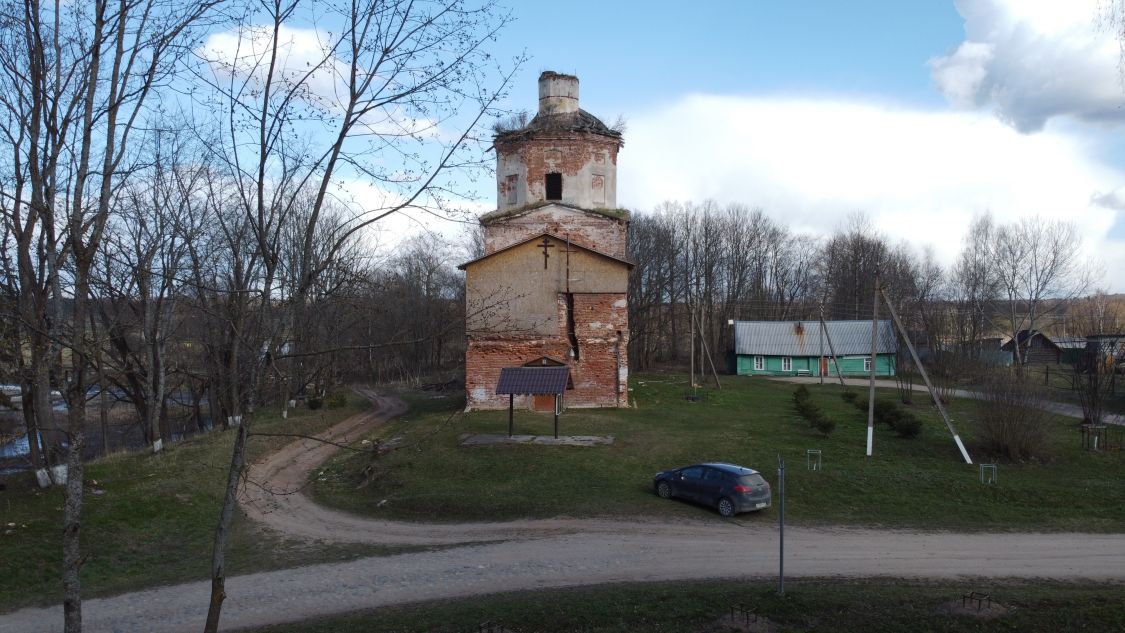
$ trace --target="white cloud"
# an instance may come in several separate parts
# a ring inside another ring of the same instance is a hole
[[[275,76],[288,83],[303,82],[308,88],[303,97],[320,105],[330,105],[338,100],[339,81],[345,69],[333,53],[330,38],[315,29],[297,28],[283,25],[278,29],[276,67]],[[225,77],[247,78],[259,86],[263,85],[269,71],[274,46],[272,26],[254,25],[236,30],[212,33],[201,46],[201,53],[216,74]],[[284,90],[279,85],[274,90]]]
[[[1112,209],[1120,211],[1125,211],[1125,186],[1108,192],[1094,192],[1091,198],[1091,203],[1108,209]]]
[[[965,108],[991,108],[1001,118],[1023,132],[1040,131],[1052,117],[1070,116],[1086,122],[1125,123],[1125,90],[1118,71],[1119,47],[1111,32],[1099,27],[1100,0],[957,0],[957,8],[965,21],[966,40],[949,54],[930,60],[934,81],[953,105]]]
[[[338,117],[344,113],[349,97],[348,79],[351,63],[334,53],[341,37],[318,29],[283,25],[278,29],[274,93],[282,93],[292,88],[303,102],[316,107],[329,117]],[[274,45],[272,26],[254,25],[248,27],[210,34],[199,51],[217,77],[249,80],[252,93],[264,85],[269,71]],[[392,103],[372,110],[359,119],[355,135],[414,136],[429,139],[439,139],[442,133],[436,120],[421,116],[414,116],[399,103]],[[361,81],[365,71],[360,67],[357,72]],[[373,86],[379,86],[383,82],[375,81]]]
[[[468,247],[467,230],[476,224],[478,216],[494,209],[495,200],[460,200],[449,203],[452,207],[444,211],[437,209],[432,200],[426,198],[424,203],[429,210],[413,207],[402,209],[370,225],[359,234],[371,256],[377,260],[393,254],[402,243],[414,236],[426,233],[437,235],[453,245]],[[363,179],[347,178],[334,181],[333,194],[336,199],[350,209],[351,217],[366,219],[379,215],[405,202],[404,196]]]
[[[1110,285],[1125,291],[1125,243],[1108,236],[1118,211],[1105,194],[1125,185],[1125,173],[1093,156],[1093,144],[1080,134],[1052,131],[1025,136],[986,113],[917,111],[883,105],[837,100],[726,97],[695,95],[633,118],[619,161],[618,200],[623,206],[644,211],[666,200],[740,202],[762,207],[769,215],[797,230],[825,236],[851,211],[866,210],[881,231],[919,246],[931,244],[940,260],[948,266],[959,252],[961,238],[974,213],[989,211],[1001,222],[1036,215],[1075,222],[1084,236],[1086,250],[1106,260]]]

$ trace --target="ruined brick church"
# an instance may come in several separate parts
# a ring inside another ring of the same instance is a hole
[[[509,398],[494,393],[502,367],[569,366],[571,379],[562,398],[566,407],[622,407],[628,405],[628,277],[632,265],[625,256],[629,212],[616,208],[616,166],[623,135],[579,107],[579,82],[577,77],[545,71],[539,78],[539,113],[523,127],[498,133],[493,141],[497,157],[497,209],[480,217],[485,237],[485,255],[460,266],[466,272],[466,375],[467,407],[473,409],[507,408]],[[517,396],[517,406],[542,410],[554,409],[553,396]]]

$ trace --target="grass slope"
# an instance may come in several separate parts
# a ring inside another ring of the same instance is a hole
[[[162,584],[209,578],[213,530],[217,522],[234,434],[215,432],[167,447],[161,454],[121,453],[87,464],[87,483],[83,522],[83,550],[87,558],[82,569],[83,593],[87,598]],[[30,474],[8,479],[8,488],[0,496],[0,611],[61,601],[61,534],[63,495],[61,487],[40,491],[31,485]],[[230,575],[378,553],[379,548],[324,548],[291,543],[256,529],[237,515],[228,552],[228,568]],[[345,407],[318,411],[295,410],[287,421],[269,411],[259,413],[253,430],[263,432],[314,433],[368,407],[366,401],[352,395]],[[251,438],[251,455],[260,455],[289,442],[288,438]]]
[[[719,626],[731,607],[744,604],[770,620],[770,631],[866,633],[871,631],[965,633],[1006,632],[1125,631],[1125,585],[1092,586],[1051,582],[999,582],[927,583],[915,581],[834,579],[788,581],[785,596],[777,595],[775,583],[759,581],[686,582],[621,585],[550,591],[525,592],[385,609],[291,625],[262,628],[246,633],[458,633],[477,630],[482,622],[500,623],[506,630],[597,633],[656,632],[698,633],[736,630]],[[990,592],[1000,605],[987,619],[961,609],[960,595],[972,589]]]
[[[1050,435],[1048,460],[1034,463],[999,465],[998,485],[982,486],[976,465],[965,465],[935,409],[917,404],[909,408],[925,422],[920,437],[908,440],[896,437],[888,428],[876,428],[875,457],[865,458],[866,416],[839,397],[839,385],[810,386],[814,402],[839,424],[830,438],[822,437],[797,416],[790,399],[795,385],[761,379],[724,377],[722,390],[707,390],[701,402],[685,402],[680,377],[638,375],[632,382],[637,407],[623,410],[567,410],[561,418],[562,434],[616,436],[614,445],[588,448],[519,445],[461,448],[458,439],[463,433],[507,433],[507,411],[453,413],[463,406],[460,398],[410,395],[411,412],[378,432],[378,439],[400,438],[405,447],[373,462],[367,454],[338,455],[315,479],[315,494],[320,501],[352,512],[385,518],[432,521],[496,520],[526,517],[646,515],[712,516],[712,510],[657,499],[651,492],[651,477],[660,469],[709,460],[728,461],[758,468],[776,489],[777,455],[787,458],[787,517],[805,524],[831,523],[948,529],[1117,531],[1125,528],[1125,489],[1119,485],[1125,452],[1095,453],[1081,450],[1074,420],[1058,417]],[[551,416],[517,411],[516,433],[551,434]],[[972,402],[954,402],[951,408],[959,431],[972,447],[975,424]],[[822,449],[824,470],[815,473],[806,469],[806,449]],[[743,518],[769,524],[775,520],[775,509]],[[897,394],[885,390],[879,397],[892,399]]]

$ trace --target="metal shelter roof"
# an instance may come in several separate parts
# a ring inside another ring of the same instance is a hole
[[[512,367],[502,368],[500,377],[496,389],[496,394],[531,395],[561,395],[566,388],[569,377],[569,366],[545,366],[543,367]]]
[[[821,330],[819,321],[735,321],[735,353],[741,355],[796,356],[818,356],[821,352]],[[867,355],[871,353],[872,322],[868,321],[825,321],[827,335],[824,339],[823,352],[826,357],[831,354],[830,339],[837,355],[842,356]],[[897,341],[891,320],[882,320],[878,322],[876,354],[894,354],[897,349]]]

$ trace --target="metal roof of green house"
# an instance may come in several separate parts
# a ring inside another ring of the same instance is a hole
[[[819,321],[735,321],[735,353],[741,355],[786,356],[819,356],[821,352],[821,330]],[[823,340],[823,354],[830,357],[829,337],[838,356],[867,355],[871,353],[872,323],[868,321],[825,321],[827,335]],[[878,321],[876,354],[891,354],[897,352],[897,340],[890,320]]]

